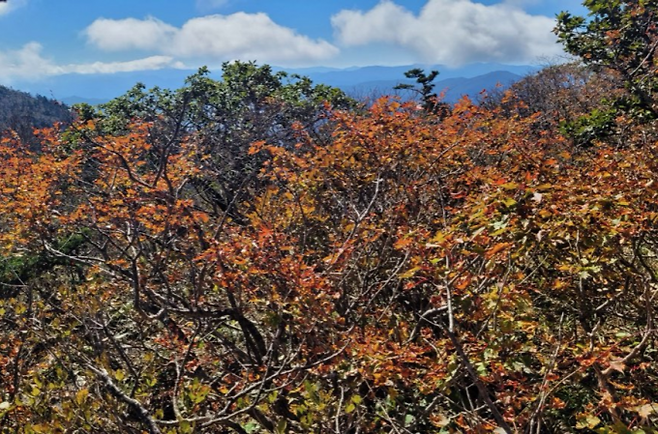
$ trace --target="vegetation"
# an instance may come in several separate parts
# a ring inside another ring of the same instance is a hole
[[[33,128],[40,128],[49,127],[58,122],[67,123],[72,121],[72,117],[67,106],[43,96],[34,97],[27,93],[18,91],[0,85],[0,133],[11,130],[20,137],[20,139],[34,147],[38,147],[38,141],[34,139]]]
[[[248,63],[224,64],[224,80],[215,82],[202,69],[179,91],[137,88],[100,108],[79,107],[79,119],[69,128],[40,130],[40,150],[30,150],[17,136],[7,136],[0,145],[0,284],[0,426],[4,432],[152,433],[568,433],[655,433],[658,420],[657,361],[655,300],[658,295],[658,138],[647,119],[635,116],[634,106],[615,105],[614,117],[607,112],[609,99],[633,94],[615,73],[573,65],[555,66],[530,77],[502,96],[477,105],[466,98],[449,110],[437,112],[429,74],[415,70],[425,106],[384,98],[363,109],[336,90]],[[606,126],[588,133],[589,126]]]
[[[658,85],[656,55],[658,47],[658,3],[654,0],[617,0],[613,1],[595,0],[585,0],[584,5],[588,7],[591,13],[589,18],[573,16],[566,12],[560,13],[556,32],[568,52],[581,58],[585,64],[615,72],[623,83],[629,94],[619,102],[624,109],[635,117],[648,121],[658,118]]]

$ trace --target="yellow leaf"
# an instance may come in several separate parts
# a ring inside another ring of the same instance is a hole
[[[78,405],[82,405],[86,399],[89,393],[88,389],[81,389],[83,390],[79,390],[76,394],[75,400]]]
[[[416,273],[418,271],[422,268],[418,266],[416,266],[402,273],[398,276],[400,279],[404,279],[413,277]]]
[[[514,182],[507,182],[509,183],[502,184],[501,187],[506,190],[513,190],[518,188],[518,184]]]

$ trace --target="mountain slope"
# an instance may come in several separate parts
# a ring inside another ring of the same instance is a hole
[[[32,133],[34,128],[41,128],[50,126],[57,122],[66,122],[70,121],[72,116],[68,107],[57,101],[41,96],[33,96],[28,93],[14,90],[0,85],[0,134],[10,129],[14,131],[25,141],[31,144],[36,144]]]

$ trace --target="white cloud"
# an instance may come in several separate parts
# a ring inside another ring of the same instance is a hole
[[[86,64],[74,64],[64,65],[59,68],[66,73],[93,74],[108,74],[120,72],[128,72],[146,70],[154,70],[166,68],[185,68],[181,62],[176,62],[171,56],[151,56],[144,58],[130,61],[118,62],[97,62]]]
[[[184,66],[169,56],[153,56],[141,59],[124,62],[100,62],[76,64],[57,65],[51,60],[42,56],[42,46],[35,42],[30,42],[18,50],[0,52],[0,83],[9,84],[16,79],[27,80],[37,80],[45,77],[73,73],[84,74],[124,72],[160,69],[169,67],[180,68]]]
[[[344,10],[331,17],[337,40],[346,46],[363,46],[374,43],[390,44],[412,50],[425,62],[458,65],[474,62],[531,62],[540,57],[552,57],[563,52],[551,31],[554,26],[554,19],[545,16],[528,14],[518,6],[518,0],[509,0],[503,3],[488,6],[468,0],[429,0],[418,15],[389,0],[382,0],[378,5],[368,11]]]
[[[305,36],[295,33],[292,29],[278,25],[264,13],[250,14],[240,12],[228,16],[214,15],[192,19],[184,24],[174,39],[171,47],[171,53],[183,57],[205,57],[231,59],[241,58],[266,62],[278,62],[291,63],[327,59],[339,53],[336,48],[324,40],[315,41]]]
[[[320,60],[328,59],[338,54],[338,49],[327,41],[311,39],[273,21],[264,13],[251,14],[241,12],[229,15],[212,15],[191,19],[178,29],[153,18],[116,20],[99,19],[94,22],[85,30],[89,43],[108,51],[137,49],[154,50],[162,54],[207,61],[220,61],[240,59],[289,65],[310,64]]]
[[[49,60],[41,56],[41,45],[35,42],[32,42],[25,45],[19,50],[6,51],[4,52],[0,51],[0,79],[5,83],[11,82],[12,79],[17,77],[33,79],[58,73],[58,67]]]
[[[7,14],[23,6],[27,3],[27,0],[10,0],[0,4],[0,16],[6,15]]]
[[[408,38],[412,36],[413,26],[418,20],[413,14],[404,8],[390,1],[383,1],[368,12],[364,12],[356,10],[344,10],[333,16],[331,20],[334,27],[337,31],[337,38],[344,44],[350,46],[366,45],[373,42],[397,43],[401,45],[410,44]]]
[[[129,49],[139,49],[143,50],[156,49],[160,47],[176,33],[176,28],[152,17],[149,17],[144,20],[140,20],[132,18],[117,20],[99,18],[86,28],[84,32],[90,43],[106,51],[117,51]]]

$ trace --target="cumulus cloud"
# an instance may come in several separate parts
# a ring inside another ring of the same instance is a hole
[[[183,57],[213,57],[231,59],[239,58],[254,59],[270,62],[283,62],[312,61],[330,58],[338,53],[337,48],[322,40],[316,41],[296,33],[291,29],[278,25],[264,13],[250,14],[240,12],[228,16],[214,15],[192,19],[185,23],[176,35],[170,48],[173,54]]]
[[[333,16],[332,21],[337,40],[346,46],[362,46],[374,43],[390,44],[412,50],[426,63],[442,63],[456,66],[472,62],[531,62],[540,57],[552,57],[563,53],[551,31],[554,26],[554,19],[545,16],[528,14],[518,6],[518,1],[513,0],[489,6],[467,0],[429,0],[417,15],[390,0],[383,0],[369,11],[344,10]]]
[[[6,51],[0,51],[0,83],[9,84],[16,79],[36,80],[45,77],[73,73],[84,74],[124,72],[159,69],[170,67],[179,68],[184,66],[180,63],[175,61],[171,56],[155,56],[124,62],[101,62],[59,65],[42,55],[42,46],[35,42],[30,42],[18,50]]]
[[[121,20],[98,19],[85,30],[89,43],[101,49],[110,51],[135,49],[154,50],[161,54],[176,56],[180,58],[201,58],[212,61],[247,59],[291,65],[305,64],[330,58],[338,54],[338,49],[327,41],[312,39],[274,22],[264,13],[251,14],[241,12],[229,15],[211,15],[191,19],[178,28],[169,25],[153,18],[138,20],[132,18]]]
[[[153,17],[149,17],[144,20],[140,20],[132,18],[117,20],[113,20],[102,18],[95,20],[91,25],[86,28],[84,32],[90,43],[106,51],[117,51],[129,49],[139,49],[143,50],[156,49],[160,47],[176,33],[176,28],[165,23]]]

